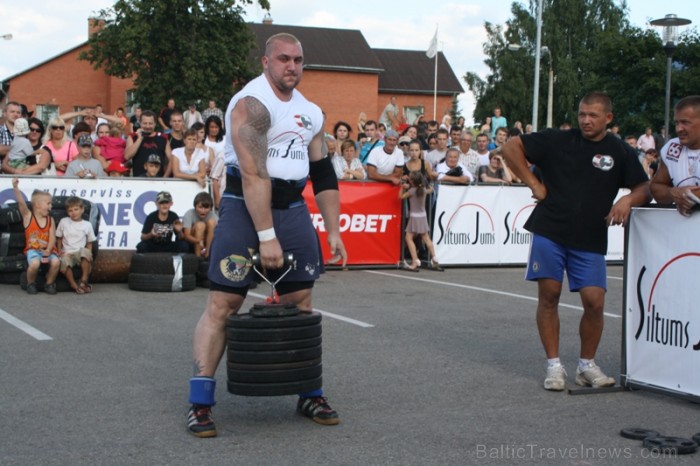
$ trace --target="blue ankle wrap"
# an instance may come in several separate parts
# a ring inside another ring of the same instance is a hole
[[[216,385],[216,379],[209,377],[194,377],[190,379],[190,391],[189,402],[193,404],[209,406],[215,405],[214,397]]]
[[[313,391],[301,393],[299,393],[299,397],[302,398],[311,398],[323,396],[323,390],[324,389],[320,388],[318,389]]]

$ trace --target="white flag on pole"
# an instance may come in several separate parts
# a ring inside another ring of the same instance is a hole
[[[431,59],[435,57],[437,53],[438,43],[438,32],[437,27],[434,35],[431,41],[428,49],[426,52],[426,56]]]

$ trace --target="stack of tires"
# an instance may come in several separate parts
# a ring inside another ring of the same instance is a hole
[[[20,284],[24,290],[27,284],[26,273],[26,259],[23,253],[25,242],[23,221],[17,205],[13,204],[8,207],[0,209],[0,283]],[[92,226],[96,236],[99,236],[101,214],[97,205],[83,198],[84,207],[83,219],[89,222]],[[51,214],[57,226],[61,219],[68,216],[64,205],[69,196],[53,196],[52,201]],[[60,273],[56,281],[57,291],[70,291],[70,286],[63,275]],[[41,270],[37,280],[37,289],[42,292],[45,282],[45,276]],[[81,280],[82,271],[78,265],[72,269],[76,281]],[[97,257],[99,242],[95,241],[92,246],[93,260]],[[27,206],[31,209],[31,203],[27,202]]]
[[[8,207],[0,209],[0,283],[9,284],[19,284],[22,272],[26,270],[26,260],[23,252],[25,245],[24,229],[21,216],[17,205],[11,205]]]
[[[272,396],[289,395],[316,390],[322,387],[321,313],[312,312],[283,317],[255,317],[250,314],[233,315],[227,319],[227,361],[228,391],[233,394],[248,396]]]
[[[139,291],[168,292],[189,291],[195,289],[197,285],[197,274],[200,261],[198,257],[193,254],[151,253],[136,253],[132,257],[128,279],[128,289]]]

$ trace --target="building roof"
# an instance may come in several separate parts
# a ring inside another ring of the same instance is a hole
[[[302,43],[304,51],[305,69],[325,70],[373,73],[377,74],[384,71],[384,67],[372,50],[359,30],[321,28],[270,24],[251,23],[250,26],[256,37],[257,45],[256,58],[262,57],[266,40],[271,36],[278,33],[285,32],[292,34]]]
[[[428,58],[425,51],[419,51],[384,49],[373,49],[375,54],[384,66],[385,71],[379,75],[379,92],[390,93],[417,94],[432,93],[435,85],[435,59]],[[464,90],[443,53],[438,52],[437,93],[441,95],[463,94]]]

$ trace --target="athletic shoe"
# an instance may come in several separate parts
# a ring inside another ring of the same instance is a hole
[[[575,382],[576,384],[582,386],[589,386],[595,388],[607,387],[615,385],[615,380],[611,377],[605,375],[602,371],[594,362],[589,362],[585,370],[581,370],[580,365],[576,372]]]
[[[299,398],[297,406],[297,411],[301,414],[320,424],[327,425],[337,425],[340,421],[337,412],[329,406],[325,397],[319,397],[305,398]]]
[[[544,381],[544,388],[547,390],[556,391],[560,391],[564,390],[565,386],[566,378],[567,374],[562,364],[552,366],[548,366],[547,371],[546,377]]]
[[[36,295],[38,292],[37,288],[35,283],[31,283],[27,285],[26,290],[28,294],[32,295]]]
[[[212,417],[211,406],[194,405],[193,403],[188,413],[188,428],[189,432],[196,436],[201,438],[216,437],[217,433],[215,425]]]
[[[44,288],[44,291],[48,294],[53,295],[57,294],[56,282],[51,284],[46,284]]]

